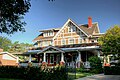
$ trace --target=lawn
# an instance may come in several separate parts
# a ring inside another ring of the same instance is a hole
[[[68,76],[70,79],[78,79],[78,78],[82,78],[83,77],[94,75],[92,73],[80,73],[80,72],[77,72],[75,77],[75,73],[68,73]],[[76,77],[76,78],[75,78]]]

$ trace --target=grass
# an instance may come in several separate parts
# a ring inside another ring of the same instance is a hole
[[[80,72],[78,72],[76,73],[76,76],[75,76],[75,73],[68,73],[68,76],[70,80],[72,80],[72,79],[78,79],[78,78],[82,78],[83,77],[94,75],[90,73],[80,73]],[[76,77],[76,78],[75,77]]]

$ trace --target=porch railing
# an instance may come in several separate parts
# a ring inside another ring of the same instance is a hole
[[[71,68],[76,68],[74,67],[79,68],[80,67],[80,63],[78,62],[73,62],[75,61],[71,62],[67,62],[67,66]],[[90,68],[90,62],[86,61],[87,62],[83,62],[84,69],[85,68]]]
[[[22,67],[27,67],[28,65],[28,63],[20,63],[19,66]],[[32,66],[37,67],[41,65],[41,63],[32,63]]]

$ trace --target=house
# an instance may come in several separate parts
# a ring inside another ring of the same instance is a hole
[[[18,57],[15,56],[7,52],[0,52],[0,66],[18,66]]]
[[[98,22],[92,22],[92,18],[90,17],[88,17],[88,23],[86,24],[79,25],[74,22],[73,20],[69,19],[66,22],[62,27],[58,28],[54,28],[50,29],[40,30],[40,34],[33,40],[35,43],[35,47],[31,48],[30,49],[29,51],[22,54],[22,55],[27,56],[29,56],[29,61],[27,62],[32,62],[34,57],[35,59],[36,57],[36,64],[33,61],[33,65],[45,64],[48,66],[54,66],[58,64],[62,65],[67,64],[67,66],[72,67],[77,66],[75,67],[80,67],[81,63],[83,64],[85,68],[90,68],[90,63],[88,61],[88,57],[97,55],[96,56],[100,57],[101,51],[101,49],[99,45],[98,44],[98,39],[102,34],[99,29]],[[75,64],[76,62],[76,66]]]

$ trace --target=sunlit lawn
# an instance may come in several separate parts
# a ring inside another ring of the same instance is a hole
[[[71,79],[75,79],[76,76],[76,79],[84,77],[94,75],[90,73],[83,73],[77,72],[75,77],[75,73],[68,73],[68,77]]]

